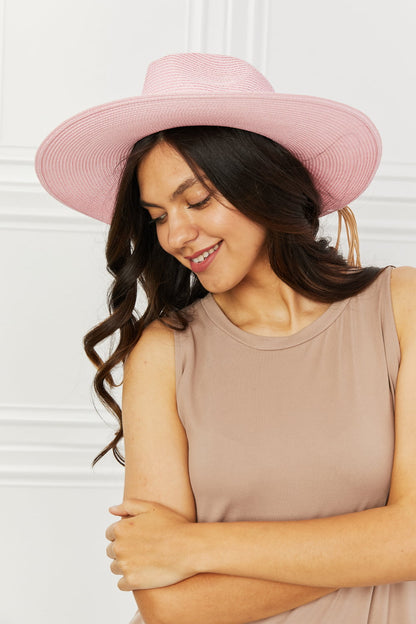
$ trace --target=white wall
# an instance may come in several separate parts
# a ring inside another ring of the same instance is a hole
[[[38,184],[32,167],[36,146],[53,127],[69,116],[89,106],[139,93],[147,65],[151,60],[168,53],[189,50],[228,53],[246,58],[265,71],[278,91],[305,93],[336,99],[365,110],[379,127],[384,140],[384,156],[378,175],[368,191],[354,204],[361,234],[363,260],[367,263],[416,264],[415,37],[416,6],[412,0],[337,0],[151,0],[0,0],[3,45],[0,49],[0,234],[1,308],[0,481],[2,546],[0,624],[98,622],[102,624],[127,623],[135,608],[131,596],[118,592],[105,555],[104,529],[111,520],[106,508],[121,499],[122,471],[110,458],[92,472],[88,463],[111,436],[92,407],[90,388],[93,372],[82,351],[81,339],[85,332],[105,314],[105,292],[108,282],[104,267],[105,226],[56,203]],[[327,217],[322,227],[331,234],[336,220]]]

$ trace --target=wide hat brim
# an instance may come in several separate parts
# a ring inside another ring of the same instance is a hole
[[[174,127],[204,125],[227,126],[247,130],[269,137],[291,151],[308,169],[321,196],[322,216],[344,207],[354,200],[367,188],[375,174],[381,158],[381,139],[376,127],[366,115],[351,107],[334,101],[311,96],[270,93],[241,93],[220,94],[182,93],[177,95],[140,96],[116,101],[89,109],[71,118],[60,125],[46,138],[37,151],[35,163],[36,172],[42,184],[50,194],[65,205],[106,223],[111,222],[120,177],[124,163],[134,144],[140,139],[155,132]]]

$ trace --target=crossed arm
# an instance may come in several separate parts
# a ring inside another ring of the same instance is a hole
[[[416,533],[414,520],[416,514],[416,392],[414,381],[416,373],[416,279],[414,269],[405,269],[396,276],[394,304],[402,355],[396,398],[396,446],[390,498],[386,507],[331,518],[293,522],[267,522],[194,524],[194,504],[187,471],[185,435],[177,417],[172,368],[172,339],[163,326],[156,324],[141,338],[126,367],[123,404],[126,448],[126,481],[124,506],[112,510],[118,515],[129,516],[109,528],[107,535],[111,542],[108,553],[113,559],[112,570],[123,576],[118,586],[123,589],[137,589],[134,596],[147,623],[156,624],[172,621],[237,624],[269,616],[296,607],[344,586],[370,585],[416,579]],[[143,418],[147,406],[151,411],[151,418]],[[160,382],[154,385],[150,381],[155,375]]]
[[[147,328],[125,366],[123,389],[123,422],[125,445],[125,484],[124,499],[143,499],[160,503],[178,513],[185,522],[195,523],[195,504],[189,478],[187,459],[188,452],[186,435],[177,414],[175,389],[173,336],[165,326],[157,322]],[[286,584],[232,575],[202,573],[175,584],[161,588],[134,590],[134,596],[146,624],[168,624],[175,621],[184,624],[242,624],[292,609],[334,591],[330,589]],[[132,554],[134,545],[140,543],[140,536],[132,534],[125,542],[127,550]],[[119,510],[120,515],[125,515],[126,510]],[[117,549],[115,541],[111,544]]]
[[[184,624],[242,624],[273,616],[312,601],[334,591],[272,582],[249,578],[212,574],[199,574],[179,583],[161,589],[135,590],[134,595],[146,624],[169,624],[176,622]]]

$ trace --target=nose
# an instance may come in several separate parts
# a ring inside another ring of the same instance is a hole
[[[172,250],[180,250],[189,242],[197,238],[199,232],[198,228],[191,215],[190,211],[178,211],[174,214],[171,214],[168,218],[168,243]]]

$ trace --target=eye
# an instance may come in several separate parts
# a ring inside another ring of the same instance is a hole
[[[211,195],[208,195],[208,196],[199,202],[194,204],[190,204],[189,203],[188,208],[200,208],[208,204],[209,200],[211,199]]]
[[[163,222],[166,215],[163,215],[157,218],[151,219],[149,221],[150,224],[154,223],[156,224],[161,223]]]
[[[192,204],[188,204],[188,208],[192,208],[197,209],[206,206],[211,198],[211,195],[208,195],[208,196],[199,202]],[[162,224],[165,220],[166,214],[165,214],[153,219],[149,219],[149,223]]]

